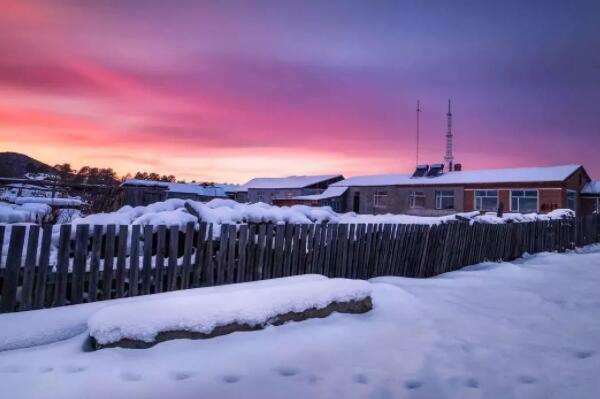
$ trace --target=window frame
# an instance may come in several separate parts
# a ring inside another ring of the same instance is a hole
[[[455,208],[455,191],[453,190],[435,190],[435,209],[440,210],[456,209]],[[452,206],[447,208],[441,206],[444,198],[451,198],[452,200]]]
[[[520,209],[515,209],[514,210],[513,203],[513,193],[518,191],[527,192],[527,191],[536,192],[536,209],[533,213],[539,213],[540,211],[540,199],[539,190],[537,189],[529,189],[526,188],[522,189],[511,189],[510,192],[510,208],[511,212],[515,212],[522,213]],[[516,197],[519,198],[531,198],[531,196],[525,196],[525,195],[521,197]],[[518,207],[519,208],[520,208],[520,203]],[[531,213],[533,212],[529,212],[527,213]]]
[[[412,209],[422,209],[426,208],[426,197],[424,192],[420,191],[412,190],[413,191],[409,191],[409,208]],[[416,203],[417,198],[422,198],[423,200],[423,205],[421,206],[417,206]]]
[[[474,189],[474,209],[476,210],[485,212],[490,211],[497,211],[500,203],[499,189]],[[496,204],[494,209],[483,209],[483,198],[496,198]],[[484,192],[487,194],[483,196],[476,194],[479,192]],[[489,192],[495,192],[495,196],[489,195],[488,196]],[[478,207],[478,199],[480,199]]]
[[[374,207],[385,207],[386,205],[385,203],[381,203],[388,197],[388,192],[386,191],[375,191],[373,195],[373,203]]]

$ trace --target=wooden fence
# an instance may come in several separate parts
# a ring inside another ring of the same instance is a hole
[[[191,223],[182,234],[177,227],[153,226],[98,226],[76,225],[75,240],[71,240],[71,225],[61,225],[55,261],[51,261],[52,226],[12,226],[6,261],[0,267],[0,313],[52,307],[197,287],[243,282],[316,272],[327,276],[363,279],[384,275],[415,277],[429,277],[485,261],[513,260],[526,252],[561,251],[600,241],[600,216],[594,215],[576,219],[504,224],[472,224],[457,222],[430,226],[422,225],[325,224],[321,225],[221,225],[220,238],[213,238],[214,225],[200,224],[197,231]],[[5,228],[0,225],[0,243],[4,237]]]

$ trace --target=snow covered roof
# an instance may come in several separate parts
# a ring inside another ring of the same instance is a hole
[[[126,186],[135,186],[158,187],[166,188],[169,192],[178,193],[193,194],[205,196],[224,197],[226,192],[234,191],[239,186],[224,184],[219,184],[204,186],[200,184],[184,183],[172,183],[168,182],[144,180],[135,179],[131,179],[126,181],[121,185]]]
[[[462,184],[495,183],[552,182],[560,182],[565,180],[582,165],[567,165],[543,167],[536,167],[514,168],[448,172],[438,176],[432,177],[419,177],[413,178],[408,174],[395,174],[364,176],[352,177],[332,184],[332,186],[388,186],[439,185]]]
[[[324,192],[314,195],[297,196],[292,199],[301,200],[315,200],[315,201],[327,199],[334,198],[338,197],[342,195],[347,191],[348,187],[329,186]]]
[[[249,189],[285,189],[302,188],[340,177],[343,177],[340,175],[319,175],[315,176],[292,176],[276,178],[255,178],[240,186],[237,191],[240,192],[245,192]]]
[[[583,194],[600,194],[600,181],[591,181],[585,185],[581,192]]]

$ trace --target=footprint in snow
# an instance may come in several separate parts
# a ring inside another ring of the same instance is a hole
[[[417,380],[409,380],[405,382],[405,387],[408,389],[417,389],[421,387],[422,386],[422,382]]]
[[[222,377],[222,381],[229,384],[238,382],[242,379],[241,378],[240,376],[231,374],[232,375],[226,375]]]
[[[44,373],[48,373],[54,371],[54,368],[50,366],[43,366],[39,368],[39,372]]]
[[[468,378],[464,383],[465,386],[469,388],[477,388],[479,387],[479,383],[477,379],[473,378]]]
[[[281,367],[276,369],[276,372],[281,376],[287,377],[296,375],[301,372],[300,371],[299,369],[286,367]]]
[[[85,371],[86,368],[82,366],[74,365],[69,365],[64,368],[64,370],[65,372],[70,374],[79,373]]]
[[[523,384],[533,384],[537,381],[535,377],[528,375],[522,375],[518,377],[518,381]]]
[[[366,375],[361,373],[357,373],[359,374],[355,374],[352,378],[353,382],[357,383],[358,384],[368,384],[368,379]]]
[[[1,366],[0,368],[0,372],[5,373],[9,373],[14,374],[19,373],[23,371],[23,367],[18,365],[7,365],[5,366]]]
[[[575,351],[573,354],[575,358],[580,359],[586,359],[590,357],[594,354],[594,352],[590,350],[583,350],[579,351]]]
[[[172,379],[179,381],[188,379],[193,376],[193,373],[189,372],[182,371],[178,371],[171,374]]]
[[[133,381],[131,382],[140,381],[142,378],[143,377],[139,374],[130,372],[126,372],[121,374],[121,379],[125,381]]]

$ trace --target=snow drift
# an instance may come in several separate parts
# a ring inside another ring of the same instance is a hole
[[[133,347],[137,348],[150,346],[160,341],[177,338],[205,338],[232,332],[259,329],[268,324],[277,325],[289,320],[300,320],[316,317],[324,317],[335,311],[346,313],[362,313],[371,309],[371,286],[367,281],[340,279],[331,279],[293,284],[287,284],[291,279],[287,278],[277,285],[278,280],[271,280],[273,285],[256,289],[248,284],[248,289],[207,295],[181,297],[145,302],[138,302],[106,307],[91,316],[88,322],[89,333],[98,347],[115,346]]]

